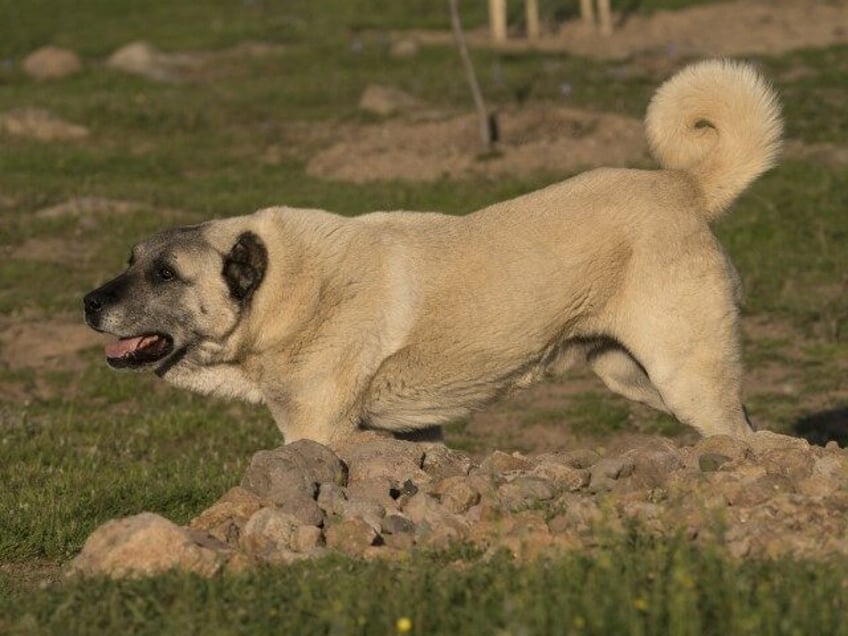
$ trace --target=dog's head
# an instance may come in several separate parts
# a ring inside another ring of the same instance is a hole
[[[208,226],[201,225],[170,230],[157,234],[133,248],[126,271],[89,294],[83,300],[86,323],[96,330],[117,336],[117,340],[106,346],[106,358],[111,367],[131,369],[154,369],[161,375],[184,359],[200,364],[215,363],[239,324],[264,278],[268,261],[267,249],[258,235],[250,231],[236,233],[223,249],[212,245],[205,236]]]

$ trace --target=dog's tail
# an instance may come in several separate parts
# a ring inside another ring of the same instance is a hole
[[[658,89],[649,106],[646,117],[646,131],[652,154],[664,168],[684,171],[692,175],[702,191],[705,202],[705,216],[710,220],[717,218],[748,185],[775,163],[781,147],[782,123],[779,103],[776,94],[763,78],[749,65],[725,60],[711,60],[689,66],[667,81]]]

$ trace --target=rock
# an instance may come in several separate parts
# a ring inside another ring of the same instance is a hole
[[[464,537],[468,530],[468,523],[461,517],[452,513],[443,506],[434,498],[424,493],[418,493],[409,499],[402,512],[416,524],[416,536],[417,542],[423,542],[435,547],[444,547],[451,543]]]
[[[404,533],[411,534],[415,532],[415,523],[408,518],[400,514],[392,514],[384,517],[381,521],[381,531],[382,533],[394,535]]]
[[[393,493],[400,493],[402,487],[386,477],[375,478],[349,482],[347,489],[347,498],[350,500],[359,500],[377,503],[384,508],[393,509],[397,508],[396,497],[392,497]]]
[[[49,45],[40,48],[28,55],[23,62],[23,68],[27,75],[38,80],[49,80],[60,79],[77,73],[82,70],[82,65],[79,57],[74,51],[56,46]]]
[[[773,448],[762,453],[759,459],[768,473],[783,475],[795,483],[809,477],[812,473],[815,460],[809,450],[796,447],[786,447],[784,448]]]
[[[552,482],[562,489],[572,492],[580,490],[589,484],[590,476],[589,470],[573,468],[566,464],[549,461],[543,461],[536,464],[538,465],[529,473],[533,476],[545,479]]]
[[[42,141],[74,141],[86,138],[89,134],[88,129],[82,126],[70,123],[60,119],[43,109],[30,107],[8,111],[0,116],[0,128],[9,135]]]
[[[107,522],[95,530],[87,539],[80,554],[73,561],[71,573],[86,576],[106,576],[112,578],[150,576],[173,570],[189,571],[205,576],[210,576],[219,570],[225,560],[220,552],[196,544],[189,531],[154,513],[145,512],[137,515]]]
[[[480,467],[482,471],[494,473],[505,473],[513,471],[528,471],[532,470],[533,466],[529,459],[518,453],[509,454],[496,450],[481,462]]]
[[[107,67],[124,72],[145,77],[152,80],[164,82],[172,82],[178,80],[183,72],[198,67],[197,60],[188,55],[176,53],[168,54],[160,51],[145,41],[136,41],[123,46],[112,54],[105,63]]]
[[[293,540],[298,534],[301,524],[296,517],[272,507],[265,507],[254,513],[245,525],[240,542],[241,547],[250,554],[268,563],[285,563],[291,560],[290,554],[293,550],[294,544]]]
[[[378,533],[381,529],[381,522],[386,513],[385,508],[379,503],[375,501],[364,499],[353,499],[347,501],[344,506],[342,514],[342,519],[360,519],[364,521]]]
[[[435,492],[439,497],[441,504],[449,511],[456,514],[463,514],[480,501],[480,493],[475,488],[471,486],[467,478],[462,476],[452,476],[441,480],[435,488]]]
[[[766,474],[750,482],[738,482],[725,489],[724,493],[730,505],[740,507],[750,507],[763,503],[778,494],[796,492],[792,483],[786,476],[775,474]]]
[[[553,499],[556,494],[556,489],[550,481],[535,477],[522,476],[500,486],[498,492],[499,499],[503,508],[512,511],[522,510],[539,502]]]
[[[402,484],[409,479],[414,483],[430,481],[429,476],[421,468],[425,454],[421,444],[388,438],[376,438],[363,441],[354,441],[339,446],[337,452],[349,468],[349,481],[353,483],[359,481],[383,478]]]
[[[684,462],[678,449],[670,444],[665,444],[665,448],[658,448],[653,445],[639,448],[626,454],[634,463],[633,475],[634,487],[643,488],[655,488],[663,485],[673,473],[684,468]]]
[[[474,464],[469,456],[462,452],[450,449],[443,444],[430,444],[425,447],[425,453],[421,468],[435,481],[454,476],[468,475]]]
[[[319,493],[317,499],[317,503],[326,515],[342,515],[347,499],[346,489],[334,483],[322,483],[319,487]]]
[[[322,545],[323,541],[323,531],[318,527],[307,525],[296,527],[290,538],[290,544],[292,551],[300,553],[309,553]]]
[[[820,498],[831,495],[840,490],[848,490],[848,454],[844,453],[837,454],[827,454],[815,460],[810,476],[798,483],[798,491],[812,497]]]
[[[693,457],[700,457],[700,455],[709,453],[726,456],[731,460],[738,460],[746,458],[752,453],[751,448],[747,441],[724,435],[717,435],[702,439],[695,445]]]
[[[576,449],[572,451],[566,451],[554,453],[545,453],[537,456],[535,460],[537,464],[548,463],[554,463],[564,465],[576,469],[586,469],[591,467],[600,459],[600,455],[595,451],[588,449]]]
[[[547,523],[553,533],[565,533],[573,530],[579,533],[586,533],[591,531],[594,525],[600,522],[603,517],[600,508],[594,499],[585,498],[574,495],[565,495],[557,501],[558,507],[564,508],[564,512],[557,515]]]
[[[390,55],[394,58],[410,58],[416,56],[419,50],[419,43],[417,39],[413,37],[403,37],[392,42],[390,49]]]
[[[240,534],[246,522],[261,506],[259,498],[249,491],[237,486],[231,489],[215,503],[191,521],[189,527],[193,529],[204,531],[219,540],[234,545],[238,543]]]
[[[418,100],[401,90],[390,86],[374,85],[369,85],[362,94],[358,106],[360,110],[375,115],[384,117],[411,110],[420,106]]]
[[[810,446],[809,442],[802,438],[784,435],[765,430],[761,430],[745,438],[755,453],[760,454],[775,449],[793,448],[799,450],[808,450]]]
[[[323,524],[324,518],[324,513],[314,498],[308,497],[289,499],[277,505],[279,510],[293,516],[302,524],[314,526],[319,526]]]
[[[592,492],[602,492],[611,488],[613,482],[629,477],[633,472],[635,468],[635,464],[632,459],[624,457],[612,457],[601,459],[590,468],[590,479],[589,490]]]
[[[352,518],[332,523],[325,529],[325,537],[327,548],[339,551],[352,556],[362,556],[367,548],[377,543],[379,536],[372,526],[362,519]]]
[[[702,472],[714,472],[730,461],[730,457],[719,453],[708,452],[701,454],[698,458],[698,463],[699,467]]]
[[[346,465],[328,448],[311,440],[301,440],[271,451],[260,451],[255,453],[241,483],[244,488],[275,504],[284,504],[288,501],[302,501],[306,499],[313,499],[317,496],[319,484],[328,483],[345,484],[347,479]]]

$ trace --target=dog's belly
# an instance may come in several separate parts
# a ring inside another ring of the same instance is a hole
[[[402,432],[411,431],[443,424],[462,418],[504,396],[528,386],[543,376],[553,360],[548,350],[529,353],[524,359],[500,360],[495,352],[453,357],[445,355],[427,365],[415,351],[407,351],[387,359],[371,382],[363,404],[363,420],[368,427]]]

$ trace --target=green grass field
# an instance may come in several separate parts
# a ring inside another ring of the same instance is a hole
[[[731,561],[718,550],[698,551],[681,540],[649,541],[638,535],[606,538],[592,554],[569,554],[522,565],[500,557],[487,561],[470,551],[416,555],[398,564],[366,563],[340,558],[206,580],[176,575],[135,582],[64,582],[59,573],[95,527],[109,519],[150,509],[183,524],[237,482],[253,451],[279,445],[279,433],[265,410],[192,396],[166,387],[151,377],[115,374],[104,366],[100,350],[90,348],[76,355],[71,364],[0,365],[0,633],[175,633],[394,634],[400,617],[408,617],[414,634],[843,634],[848,603],[848,562]],[[368,83],[394,84],[438,108],[471,108],[454,49],[426,46],[413,59],[391,60],[381,31],[402,28],[447,28],[447,2],[209,0],[187,3],[117,0],[0,2],[0,112],[32,105],[91,128],[84,142],[37,142],[0,134],[0,197],[0,265],[0,329],[39,320],[81,321],[81,295],[122,267],[131,244],[163,226],[243,213],[271,204],[320,207],[351,215],[375,209],[435,209],[460,214],[569,176],[556,170],[528,179],[353,184],[321,180],[304,173],[308,150],[296,147],[276,165],[257,159],[268,146],[293,143],[282,123],[370,122],[356,107]],[[787,369],[799,390],[790,398],[769,386],[758,386],[748,406],[776,429],[789,432],[802,415],[847,407],[844,379],[848,374],[848,167],[843,163],[795,156],[757,182],[715,229],[745,281],[747,317],[769,327],[745,340],[748,365],[774,364]],[[613,72],[620,63],[558,54],[473,52],[487,96],[493,103],[554,102],[564,80],[576,87],[569,105],[639,116],[662,75],[649,70],[622,78]],[[788,136],[803,143],[848,145],[848,46],[757,58],[784,99]],[[218,50],[252,39],[281,45],[266,57],[239,59],[203,81],[160,83],[106,69],[102,62],[116,47],[143,37],[164,50]],[[586,393],[564,414],[542,410],[515,416],[528,423],[570,416],[576,433],[600,426],[609,436],[627,428],[630,405],[605,394]],[[87,63],[81,74],[54,82],[35,83],[20,72],[20,58],[46,42],[72,47]],[[96,213],[83,228],[77,218],[39,219],[34,212],[78,195],[140,201],[140,209],[114,218]],[[25,258],[17,248],[34,242],[65,244],[78,258]],[[577,2],[541,2],[543,15],[574,14]],[[697,4],[679,0],[642,1],[641,11]],[[484,3],[467,3],[466,24],[482,25]],[[496,63],[503,71],[497,82],[487,70]],[[677,428],[660,420],[655,430],[674,432]]]

